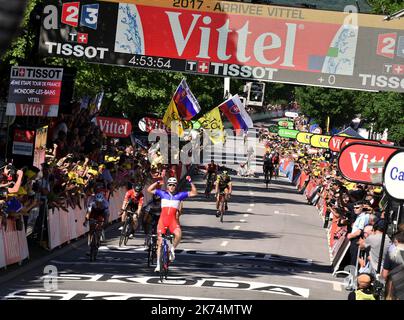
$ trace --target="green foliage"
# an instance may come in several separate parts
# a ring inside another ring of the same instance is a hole
[[[358,92],[350,90],[343,90],[314,87],[296,87],[295,91],[296,99],[301,106],[302,112],[308,116],[315,119],[318,124],[323,128],[325,128],[326,120],[329,115],[330,119],[330,127],[339,127],[350,122],[353,117],[358,113],[359,109],[354,102],[355,100],[355,96]]]

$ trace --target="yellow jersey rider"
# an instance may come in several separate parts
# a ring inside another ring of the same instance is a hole
[[[229,210],[228,209],[227,203],[230,198],[232,191],[232,185],[231,178],[228,173],[227,171],[223,171],[220,175],[217,176],[215,192],[216,196],[216,208],[217,210],[216,217],[220,217],[219,208],[219,202],[220,194],[224,192],[225,200],[225,210]]]

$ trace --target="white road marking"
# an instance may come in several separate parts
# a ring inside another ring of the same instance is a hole
[[[251,192],[248,194],[253,195],[254,195],[254,192]]]
[[[342,285],[340,284],[334,283],[333,286],[334,291],[338,291],[341,292],[342,290]]]
[[[250,203],[250,207],[254,207],[256,205],[254,203]]]
[[[242,216],[246,217],[249,217],[249,214],[245,214]]]
[[[293,278],[304,280],[311,281],[327,283],[332,284],[334,286],[338,285],[341,286],[342,284],[342,282],[335,281],[329,280],[320,279],[307,277],[299,276],[290,276]]]
[[[224,247],[225,245],[226,247],[229,242],[227,241],[223,241],[221,244],[221,246],[223,246]]]
[[[240,226],[236,226],[232,229],[237,230],[241,229],[240,228]]]
[[[241,221],[243,223],[247,221],[244,219],[240,219],[240,223]]]
[[[254,209],[250,208],[249,208],[248,207],[247,212],[250,212]]]
[[[279,215],[292,216],[295,217],[300,215],[295,214],[283,213],[279,213],[279,211],[275,211],[274,214]]]

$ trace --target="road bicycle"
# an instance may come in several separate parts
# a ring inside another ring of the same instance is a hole
[[[98,253],[98,249],[100,246],[100,241],[103,228],[104,219],[100,219],[96,220],[94,219],[90,219],[89,221],[90,229],[89,233],[90,237],[90,242],[89,240],[90,248],[90,262],[95,261]]]
[[[160,280],[162,283],[164,279],[167,280],[168,276],[169,267],[170,261],[170,245],[172,245],[174,235],[170,234],[168,228],[166,228],[166,232],[162,236],[161,252],[160,257]]]
[[[132,211],[128,210],[126,210],[127,215],[121,233],[119,241],[119,247],[121,247],[123,243],[126,246],[130,236],[134,230],[133,229],[132,225],[133,221],[133,216],[137,214],[136,213]]]
[[[209,198],[210,196],[210,194],[213,188],[213,186],[216,176],[215,174],[208,174],[207,180],[206,183],[205,194],[206,198]]]
[[[225,198],[225,192],[223,191],[219,193],[219,217],[221,222],[223,223],[223,217],[226,210],[227,204],[227,200]]]
[[[152,215],[151,230],[147,235],[146,241],[147,253],[148,260],[147,263],[148,267],[152,266],[156,261],[157,259],[157,223],[159,218],[160,217],[153,214]]]

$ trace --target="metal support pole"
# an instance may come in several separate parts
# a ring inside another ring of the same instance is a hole
[[[388,198],[388,201],[384,219],[385,223],[385,224],[382,237],[378,264],[376,274],[380,274],[382,261],[383,261],[383,255],[385,240],[387,232],[390,214],[391,214],[390,209],[391,211],[391,200],[392,199]]]

